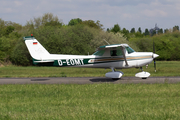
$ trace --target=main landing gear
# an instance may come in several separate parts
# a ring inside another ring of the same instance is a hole
[[[115,71],[115,69],[113,68],[111,68],[112,72],[109,72],[105,74],[106,77],[111,78],[114,80],[117,80],[121,78],[124,73],[120,71]]]

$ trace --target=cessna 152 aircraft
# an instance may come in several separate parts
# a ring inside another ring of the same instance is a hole
[[[155,58],[160,56],[156,54],[151,52],[136,52],[130,47],[126,44],[118,44],[112,45],[100,46],[97,50],[93,55],[74,55],[54,54],[50,54],[32,35],[23,38],[27,47],[29,52],[33,59],[33,64],[37,65],[48,66],[55,66],[62,67],[66,66],[77,67],[81,67],[102,68],[109,68],[113,71],[105,74],[106,77],[114,79],[120,79],[123,74],[123,72],[119,71],[115,71],[115,69],[136,68],[143,68],[141,67],[150,64],[153,60],[154,58],[154,66],[155,64]],[[142,78],[146,78],[150,76],[150,73],[146,72],[143,71],[138,73],[134,76]]]

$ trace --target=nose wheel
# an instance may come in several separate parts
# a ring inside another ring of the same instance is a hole
[[[143,71],[143,68],[141,66],[140,69],[142,72],[137,73],[136,72],[135,77],[143,78],[141,79],[147,79],[150,75],[150,73],[148,72]]]

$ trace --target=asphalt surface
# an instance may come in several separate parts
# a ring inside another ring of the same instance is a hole
[[[179,83],[180,81],[180,77],[150,77],[146,79],[144,79],[133,77],[122,77],[121,79],[117,80],[113,80],[108,78],[100,77],[66,77],[60,77],[58,78],[0,78],[0,84],[87,84],[106,83],[123,84],[132,84],[130,83],[137,84],[141,83],[144,84],[148,84],[165,83]]]

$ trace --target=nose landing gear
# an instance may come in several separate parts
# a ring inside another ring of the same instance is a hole
[[[148,72],[143,71],[143,68],[141,66],[140,68],[142,72],[137,73],[136,72],[135,77],[143,78],[141,79],[147,79],[150,75],[150,73]]]

